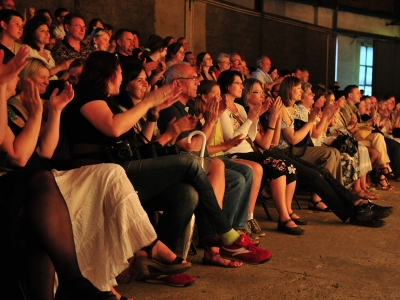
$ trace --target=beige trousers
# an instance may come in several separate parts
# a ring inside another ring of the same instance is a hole
[[[342,170],[340,161],[340,152],[336,149],[332,147],[322,146],[315,146],[313,147],[308,147],[304,155],[300,157],[302,159],[308,162],[323,166],[328,169],[331,174],[338,180],[343,184]],[[302,149],[300,148],[294,148],[293,155],[297,152],[301,153]]]

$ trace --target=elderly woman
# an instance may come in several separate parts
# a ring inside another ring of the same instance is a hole
[[[67,71],[72,60],[68,60],[57,66],[49,50],[45,49],[45,45],[47,45],[50,41],[50,35],[49,28],[44,18],[39,16],[35,16],[25,24],[24,29],[23,42],[28,48],[30,57],[38,58],[45,62],[50,70],[50,76],[49,80],[54,80],[58,79],[57,75],[61,74],[60,79],[65,79],[68,77],[68,73],[63,71]]]
[[[218,61],[216,70],[215,71],[216,78],[218,78],[219,74],[224,71],[230,69],[230,55],[226,53],[220,53],[218,56],[217,61]]]

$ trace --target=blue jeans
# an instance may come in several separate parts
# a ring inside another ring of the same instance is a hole
[[[222,210],[226,217],[231,228],[238,229],[244,229],[246,225],[247,219],[250,195],[253,178],[253,173],[251,168],[242,164],[238,164],[227,158],[223,157],[219,157],[225,163],[225,190]],[[202,241],[216,237],[218,235],[217,228],[213,220],[208,214],[209,213],[198,208],[196,211],[197,226],[200,240]]]
[[[219,207],[212,187],[198,159],[191,155],[186,155],[182,154],[135,161],[129,161],[122,164],[129,178],[136,190],[143,207],[147,210],[163,211],[163,215],[156,227],[156,231],[161,241],[165,243],[170,249],[175,250],[179,238],[186,227],[196,208],[206,211],[209,216],[215,225],[218,234],[226,233],[232,228],[225,215]]]

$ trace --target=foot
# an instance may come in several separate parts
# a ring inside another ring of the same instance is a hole
[[[159,240],[158,240],[151,249],[151,258],[155,260],[163,263],[170,264],[174,263],[176,258],[177,258],[176,254],[171,251],[166,245]],[[146,251],[141,249],[135,253],[136,257],[142,257],[146,258],[149,256],[146,252]],[[186,263],[186,260],[183,260],[182,263]]]
[[[309,202],[308,209],[311,210],[319,211],[324,212],[329,212],[331,211],[321,200],[317,201],[311,200]]]
[[[261,264],[266,262],[270,260],[273,254],[268,250],[259,247],[250,242],[249,238],[243,233],[234,244],[230,245],[223,245],[220,249],[220,253],[221,257],[231,260],[234,260],[250,264]]]
[[[206,264],[218,266],[229,268],[237,268],[243,265],[243,263],[242,262],[225,259],[220,256],[219,249],[218,247],[210,247],[212,248],[207,247],[204,252],[203,263],[204,264]]]
[[[292,211],[289,215],[293,222],[297,225],[307,225],[308,223],[308,222],[303,220],[296,214]]]
[[[247,226],[253,234],[256,234],[258,236],[265,236],[265,232],[262,231],[256,219],[254,218],[247,221]]]
[[[295,235],[301,235],[305,232],[304,231],[302,228],[298,227],[292,219],[287,219],[289,220],[281,221],[282,220],[278,221],[278,223],[277,230],[288,234]]]
[[[237,230],[236,230],[239,235],[245,234],[254,245],[258,245],[260,242],[259,237],[251,232],[250,230],[245,232],[246,228],[242,230],[241,229]]]
[[[368,227],[374,228],[378,228],[383,226],[387,223],[385,221],[378,219],[362,220],[364,221],[359,220],[355,217],[351,217],[349,221],[349,224]]]
[[[112,294],[114,294],[117,299],[120,300],[135,300],[132,298],[130,298],[123,296],[116,291],[114,287],[111,287],[110,289]]]

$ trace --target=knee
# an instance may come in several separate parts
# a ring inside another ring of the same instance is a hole
[[[192,185],[184,183],[179,183],[176,188],[179,190],[179,194],[182,196],[176,198],[177,203],[175,204],[181,208],[182,213],[189,215],[193,214],[198,204],[199,197],[197,192],[196,190]]]

